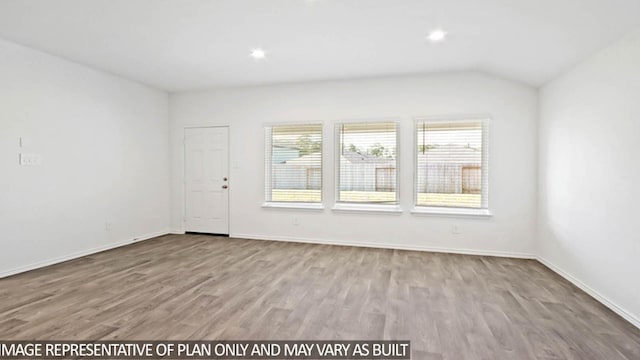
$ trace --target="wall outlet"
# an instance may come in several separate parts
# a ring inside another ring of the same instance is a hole
[[[451,227],[451,233],[455,235],[460,234],[460,232],[459,228],[457,224],[452,224]]]
[[[112,223],[110,222],[105,222],[105,231],[111,231],[112,229]]]
[[[299,225],[299,220],[297,216],[293,216],[295,217],[292,217],[292,224],[296,226]]]

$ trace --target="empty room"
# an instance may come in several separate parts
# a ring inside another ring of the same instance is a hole
[[[455,359],[640,359],[640,11],[638,0],[0,0],[0,359]]]

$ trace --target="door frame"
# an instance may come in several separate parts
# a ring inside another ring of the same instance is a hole
[[[182,204],[182,208],[180,222],[183,234],[187,232],[185,224],[186,220],[187,199],[186,192],[186,163],[187,159],[186,146],[186,135],[187,129],[214,128],[227,128],[227,157],[228,173],[229,179],[234,179],[231,175],[231,129],[230,125],[218,125],[197,124],[195,125],[184,125],[182,131],[182,145],[181,149],[182,153],[182,180],[181,184],[182,188],[182,195],[183,199]],[[227,221],[228,235],[231,235],[231,219],[230,206],[232,195],[232,185],[227,189],[228,195],[227,212],[228,216]]]

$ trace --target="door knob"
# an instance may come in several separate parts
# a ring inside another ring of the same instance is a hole
[[[222,185],[223,190],[224,189],[227,189],[229,187],[226,185]]]

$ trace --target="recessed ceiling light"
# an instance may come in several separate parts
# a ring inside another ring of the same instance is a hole
[[[428,40],[435,43],[440,42],[444,40],[447,34],[447,32],[441,29],[437,29],[430,32],[428,36]]]
[[[250,56],[256,60],[261,60],[266,58],[266,51],[260,48],[256,48],[251,50]]]

